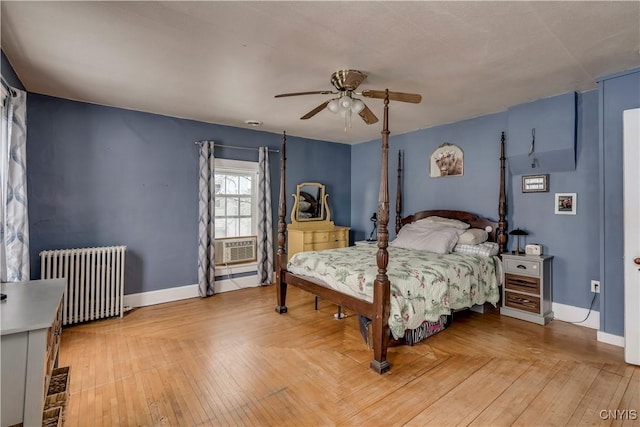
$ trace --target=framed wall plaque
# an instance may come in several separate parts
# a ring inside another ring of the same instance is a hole
[[[522,193],[537,192],[548,192],[548,180],[549,174],[541,174],[539,175],[528,175],[522,176]]]

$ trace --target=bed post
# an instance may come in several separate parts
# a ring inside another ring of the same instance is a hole
[[[499,245],[500,254],[506,252],[507,234],[506,207],[505,180],[505,132],[503,131],[501,135],[500,164],[500,182],[499,205],[498,209],[499,215],[497,235],[496,236],[496,240]]]
[[[403,153],[402,150],[398,150],[398,158],[397,181],[396,204],[396,213],[395,228],[396,236],[399,231],[401,227],[401,222],[402,200],[402,157]]]
[[[389,140],[388,115],[389,91],[385,89],[382,141],[381,173],[380,180],[378,215],[379,226],[377,240],[378,249],[376,258],[378,269],[378,273],[374,282],[373,297],[373,302],[375,309],[375,316],[372,320],[372,333],[374,353],[374,359],[370,364],[370,368],[380,374],[389,370],[391,366],[386,359],[389,336],[389,328],[388,324],[390,295],[390,283],[387,276],[388,250],[389,195],[388,180],[388,158]]]
[[[284,282],[282,276],[287,264],[286,235],[286,224],[285,220],[286,212],[285,186],[286,170],[286,132],[283,132],[280,154],[281,167],[280,180],[280,190],[278,214],[278,243],[277,256],[276,279],[277,301],[276,312],[281,314],[287,312],[286,301],[287,283]]]

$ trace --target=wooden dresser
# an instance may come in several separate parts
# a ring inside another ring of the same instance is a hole
[[[51,279],[13,283],[0,284],[0,291],[8,297],[0,304],[1,352],[1,427],[19,424],[26,426],[42,426],[43,408],[52,372],[57,363],[62,324],[61,308],[66,279]]]
[[[340,248],[349,246],[349,227],[337,226],[331,220],[331,214],[324,185],[316,182],[306,182],[298,184],[291,213],[291,222],[287,227],[287,244],[288,260],[295,254],[300,252]]]
[[[320,225],[318,228],[313,229],[303,226],[299,228],[299,223],[288,226],[288,254],[289,258],[296,253],[307,251],[329,249],[347,247],[349,244],[349,227],[340,226],[336,226],[332,223]]]

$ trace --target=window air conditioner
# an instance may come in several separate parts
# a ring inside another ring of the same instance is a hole
[[[239,263],[256,262],[256,254],[257,240],[256,236],[248,236],[246,237],[240,237],[215,239],[215,261],[216,265],[234,264]]]

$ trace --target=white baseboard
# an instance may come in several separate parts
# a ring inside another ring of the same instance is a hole
[[[583,308],[552,302],[552,310],[554,313],[554,318],[558,320],[598,330],[600,326],[600,312],[592,310],[585,322],[582,322],[587,316],[590,310]],[[581,323],[575,323],[580,321]]]
[[[191,298],[198,297],[198,288],[197,284],[183,286],[170,288],[159,290],[140,293],[124,295],[123,305],[130,307],[139,307],[152,305]]]
[[[170,288],[154,291],[125,295],[123,302],[125,307],[139,307],[165,303],[185,299],[199,297],[198,285],[196,284]],[[249,287],[255,287],[259,286],[257,275],[256,275],[216,281],[214,287],[215,293],[221,293]]]
[[[251,275],[253,276],[248,276],[216,281],[215,284],[214,289],[216,293],[219,293],[237,290],[245,288],[254,287],[260,286],[257,275]]]
[[[556,303],[552,303],[552,308],[554,312],[554,318],[558,320],[598,330],[597,332],[597,341],[621,347],[624,347],[624,337],[611,334],[599,330],[600,324],[600,312],[592,310],[587,320],[581,323],[574,323],[582,320],[587,317],[588,309]]]
[[[619,336],[600,331],[597,331],[597,341],[616,346],[621,347],[625,347],[625,340],[623,336]]]

